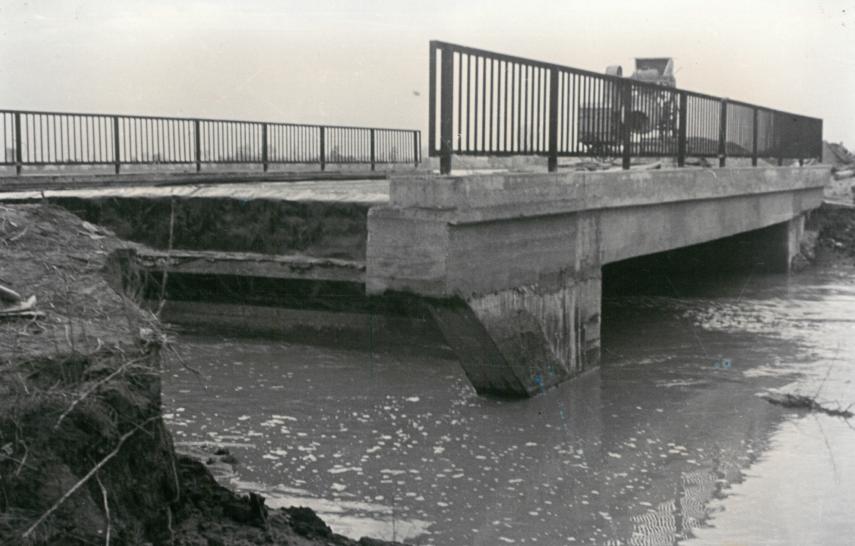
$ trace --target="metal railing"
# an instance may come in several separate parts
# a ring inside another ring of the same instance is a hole
[[[194,165],[198,173],[204,164],[261,164],[264,171],[274,164],[317,164],[323,171],[328,164],[365,164],[374,167],[384,164],[412,164],[417,167],[420,162],[421,131],[394,129],[210,119],[9,110],[0,110],[0,142],[3,152],[1,166],[15,166],[18,176],[24,166],[73,165],[112,165],[118,175],[122,165]]]
[[[678,165],[683,167],[686,157],[718,157],[720,166],[724,166],[727,157],[750,157],[756,167],[758,157],[775,158],[782,165],[784,158],[801,160],[822,157],[822,120],[690,91],[432,40],[430,46],[429,156],[439,156],[441,173],[449,174],[453,155],[488,156],[532,155],[547,156],[549,171],[556,171],[558,157],[589,156],[621,157],[624,170],[629,168],[632,157],[676,157]]]

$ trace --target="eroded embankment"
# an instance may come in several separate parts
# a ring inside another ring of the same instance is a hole
[[[112,253],[127,244],[59,208],[38,205],[0,206],[0,284],[38,301],[35,307],[20,314],[0,314],[0,544],[238,544],[353,545],[358,543],[334,534],[308,509],[267,510],[261,496],[240,497],[217,484],[202,463],[176,455],[161,417],[160,378],[162,356],[168,346],[156,318],[139,308],[125,290],[135,286],[134,279],[125,278]],[[358,544],[385,544],[363,538]]]
[[[324,258],[365,261],[368,204],[364,203],[274,200],[270,199],[207,198],[137,198],[126,196],[96,198],[52,197],[51,201],[95,224],[109,228],[120,238],[160,249],[210,250],[284,255],[295,254]]]
[[[824,202],[820,208],[812,212],[806,225],[806,229],[817,233],[817,251],[821,254],[826,254],[828,258],[851,260],[855,259],[855,205]]]

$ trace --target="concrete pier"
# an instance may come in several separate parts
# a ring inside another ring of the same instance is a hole
[[[372,295],[403,291],[425,297],[438,324],[478,392],[527,397],[596,365],[599,361],[601,266],[612,262],[693,245],[767,227],[759,246],[776,269],[787,269],[798,248],[804,212],[819,206],[829,171],[824,168],[780,169],[738,169],[546,174],[504,174],[460,177],[414,176],[391,179],[389,205],[371,208],[368,215],[368,244],[366,254],[366,290]]]

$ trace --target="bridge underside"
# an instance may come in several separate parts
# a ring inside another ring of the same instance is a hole
[[[798,169],[728,169],[696,171],[679,170],[638,173],[574,173],[551,175],[501,175],[462,177],[411,177],[392,180],[390,206],[374,208],[369,213],[366,281],[368,293],[409,292],[426,297],[438,325],[478,392],[527,397],[597,365],[600,351],[601,267],[609,263],[757,231],[739,243],[753,264],[759,258],[767,270],[786,271],[798,247],[803,228],[803,214],[820,204],[827,171],[823,169]]]

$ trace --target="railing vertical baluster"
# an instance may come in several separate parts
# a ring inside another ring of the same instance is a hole
[[[552,67],[549,72],[550,83],[549,88],[549,123],[548,127],[549,133],[548,148],[548,172],[557,172],[558,146],[557,142],[558,124],[558,89],[559,73],[556,67]]]
[[[325,137],[325,127],[321,126],[319,133],[319,150],[320,170],[324,172],[326,165]]]
[[[441,72],[440,117],[440,174],[450,174],[452,166],[453,110],[453,53],[450,47],[442,47]]]
[[[631,142],[630,115],[632,107],[632,89],[630,80],[622,80],[622,114],[621,118],[622,122],[622,169],[629,170],[631,163]]]
[[[677,165],[682,168],[685,164],[687,149],[687,128],[688,96],[686,92],[679,92],[680,101],[678,119],[678,146]]]
[[[756,168],[758,161],[758,108],[754,107],[753,110],[753,123],[752,146],[752,166]]]
[[[420,149],[419,143],[420,145],[420,131],[413,131],[413,138],[414,146],[413,150],[414,156],[414,167],[418,169],[419,161]]]
[[[370,130],[370,156],[371,170],[374,171],[375,169],[375,163],[376,159],[375,154],[375,131],[372,127]]]
[[[196,172],[201,172],[201,151],[200,124],[200,120],[196,119],[194,122],[195,146],[195,154]]]
[[[119,126],[119,121],[118,116],[112,116],[113,126],[113,152],[114,158],[115,174],[120,174],[120,168],[121,160],[120,149]]]
[[[726,144],[727,138],[727,99],[722,99],[720,103],[719,137],[718,149],[719,163],[719,167],[725,167],[727,154]]]
[[[262,155],[263,171],[266,172],[268,171],[268,124],[263,122],[262,127]]]
[[[15,152],[16,174],[21,176],[23,163],[22,148],[21,114],[17,111],[14,116],[15,122]]]

